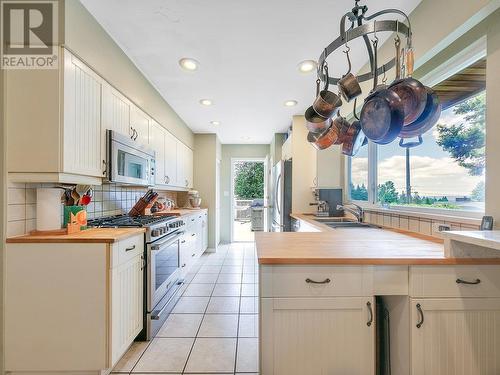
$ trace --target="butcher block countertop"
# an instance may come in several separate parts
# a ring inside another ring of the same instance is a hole
[[[432,237],[400,230],[373,228],[338,228],[334,229],[314,221],[312,216],[306,215],[292,215],[301,220],[305,220],[322,231],[318,232],[289,232],[269,233],[259,232],[255,235],[257,252],[259,264],[347,264],[374,265],[447,265],[470,264],[500,264],[500,259],[478,258],[447,258],[444,254],[443,241]]]
[[[37,234],[33,235],[31,234],[7,238],[6,242],[9,243],[113,243],[135,235],[144,233],[146,228],[91,228],[80,232],[72,234],[59,234],[45,235]]]

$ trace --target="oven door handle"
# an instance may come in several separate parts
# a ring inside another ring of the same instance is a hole
[[[153,251],[157,251],[164,247],[168,246],[172,244],[176,241],[185,233],[184,231],[180,231],[173,237],[166,240],[162,242],[151,244],[151,250]]]

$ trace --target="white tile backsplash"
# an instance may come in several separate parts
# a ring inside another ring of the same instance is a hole
[[[54,187],[54,184],[32,184],[16,183],[8,182],[8,189],[7,226],[7,236],[14,236],[24,234],[36,229],[36,188],[41,187]],[[89,219],[105,216],[127,213],[137,201],[147,190],[146,188],[136,187],[121,186],[114,184],[106,184],[101,186],[93,186],[94,194],[92,201],[87,207],[87,215]],[[160,195],[167,197],[176,201],[181,194],[176,192],[168,191],[158,191]],[[61,226],[63,219],[63,207],[61,204]]]
[[[444,223],[442,220],[433,220],[416,216],[406,216],[409,214],[401,215],[397,213],[383,213],[374,211],[366,212],[364,217],[365,222],[388,228],[392,228],[401,229],[436,237],[441,238],[438,232],[435,232],[433,228],[436,223]],[[452,222],[446,222],[451,226],[451,230],[478,230],[480,225],[468,224],[464,224]]]

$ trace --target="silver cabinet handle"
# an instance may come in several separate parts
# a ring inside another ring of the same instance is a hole
[[[367,323],[366,323],[369,328],[372,325],[374,316],[371,302],[368,301],[366,304],[367,307],[369,312],[369,319]]]
[[[136,245],[132,245],[132,246],[126,248],[125,251],[130,251],[135,249],[136,247]]]
[[[421,306],[418,302],[416,305],[417,312],[418,312],[420,316],[420,320],[419,321],[416,325],[416,328],[421,328],[424,322],[424,314],[422,310]]]
[[[146,264],[145,259],[143,255],[141,255],[142,264],[141,265],[141,271],[145,269]]]
[[[187,242],[185,241],[187,240],[182,240],[181,242],[182,244]]]
[[[107,165],[106,160],[102,160],[103,166],[103,171],[102,173],[105,177],[107,173]]]
[[[481,283],[481,281],[480,279],[476,279],[473,281],[468,281],[458,278],[456,281],[457,284],[463,284],[472,285],[476,285]]]
[[[306,283],[319,284],[327,284],[331,282],[332,281],[328,278],[324,279],[326,280],[320,281],[315,281],[309,278],[308,277],[305,281]]]
[[[194,253],[193,252],[192,257],[195,257],[196,253]]]
[[[170,179],[169,176],[165,176],[165,183],[168,184],[170,183]]]

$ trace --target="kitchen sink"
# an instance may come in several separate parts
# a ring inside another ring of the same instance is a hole
[[[365,223],[356,222],[350,221],[346,221],[342,222],[324,222],[322,223],[332,228],[380,228],[380,227],[373,225]]]
[[[329,223],[339,223],[345,222],[349,223],[352,222],[356,223],[352,219],[345,217],[328,217],[320,218],[322,217],[318,217],[314,219],[315,221],[326,224]]]

